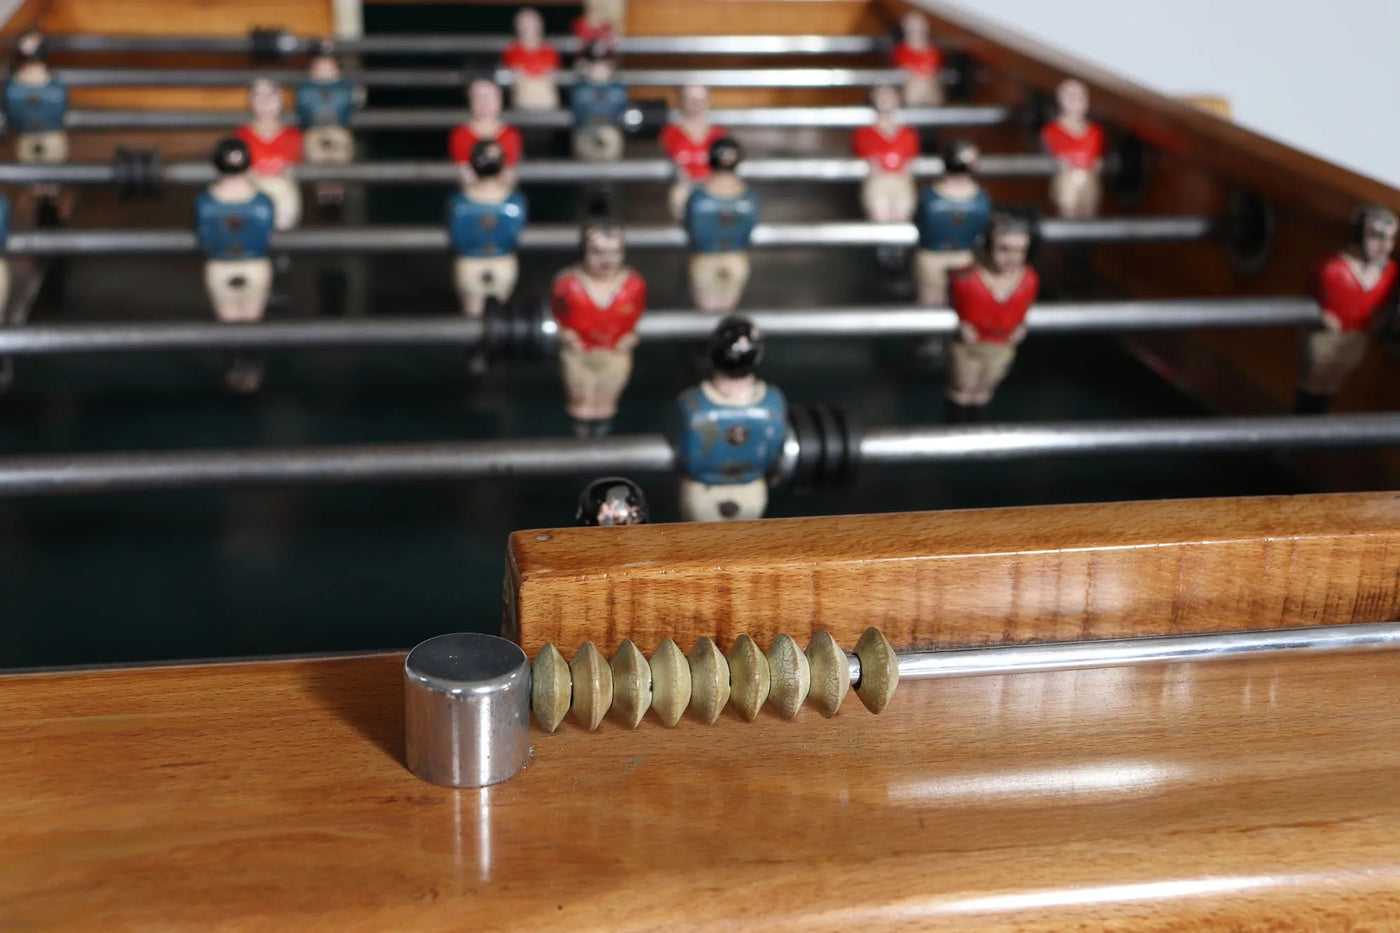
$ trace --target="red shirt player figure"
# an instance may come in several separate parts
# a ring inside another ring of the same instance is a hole
[[[626,15],[626,0],[584,0],[582,15],[575,19],[573,26],[573,32],[582,47],[599,40],[614,40],[624,32]]]
[[[472,153],[478,142],[492,140],[499,143],[504,155],[506,170],[501,176],[512,188],[515,183],[515,169],[519,164],[523,150],[522,136],[517,129],[506,124],[501,120],[503,97],[500,87],[488,79],[481,78],[470,81],[467,91],[469,114],[468,122],[453,129],[449,137],[449,152],[451,160],[462,170],[465,181],[470,182],[472,177],[470,166]]]
[[[911,163],[920,153],[920,141],[916,131],[898,122],[899,93],[894,87],[882,86],[874,89],[870,96],[877,118],[872,125],[857,128],[852,135],[852,148],[855,156],[866,161],[870,168],[862,187],[861,201],[868,220],[881,223],[908,223],[913,217],[917,201],[917,191]]]
[[[909,107],[934,107],[943,105],[944,97],[941,81],[942,57],[938,49],[930,41],[927,20],[918,12],[910,12],[901,18],[902,41],[896,45],[893,51],[893,65],[905,73],[904,102]]]
[[[560,102],[557,75],[561,67],[561,58],[557,51],[545,41],[543,19],[536,9],[526,7],[518,11],[515,18],[515,39],[503,51],[502,66],[511,72],[511,104],[517,109],[527,111],[542,111],[558,109]]]
[[[646,307],[647,287],[639,273],[624,264],[624,241],[622,228],[612,221],[590,220],[582,229],[582,261],[561,271],[554,281],[551,298],[553,314],[559,327],[561,370],[567,397],[567,409],[574,422],[574,435],[582,437],[606,436],[632,369],[632,352],[638,340],[634,330]]]
[[[256,79],[250,87],[250,107],[252,120],[235,131],[235,135],[247,145],[251,159],[250,175],[258,189],[269,196],[275,206],[275,228],[280,231],[294,229],[299,223],[302,211],[301,193],[292,173],[303,157],[303,135],[300,129],[286,125],[283,119],[283,93],[280,87],[267,79]]]
[[[1081,81],[1070,79],[1059,84],[1056,94],[1059,111],[1057,118],[1044,126],[1040,135],[1046,152],[1057,159],[1059,166],[1051,181],[1050,196],[1060,216],[1069,219],[1087,219],[1097,215],[1101,195],[1100,172],[1104,158],[1105,136],[1102,127],[1088,119],[1089,97],[1087,88]]]
[[[679,222],[684,219],[686,202],[694,185],[709,178],[709,152],[712,144],[727,135],[724,128],[711,124],[709,117],[709,93],[706,88],[696,85],[686,85],[680,91],[680,120],[664,127],[659,134],[659,142],[668,157],[676,166],[677,177],[670,191],[669,202],[672,217]]]
[[[1314,271],[1311,290],[1321,309],[1321,326],[1304,335],[1302,372],[1294,410],[1301,415],[1324,412],[1349,375],[1362,362],[1372,329],[1378,324],[1377,311],[1386,304],[1394,291],[1397,277],[1396,263],[1390,259],[1397,238],[1398,216],[1387,208],[1372,204],[1359,209],[1352,219],[1351,242],[1342,250],[1325,259]]]
[[[1024,318],[1038,294],[1039,279],[1028,263],[1032,232],[1029,220],[1013,214],[995,213],[977,244],[972,265],[954,271],[949,288],[951,304],[959,319],[959,332],[950,345],[951,362],[945,394],[950,404],[949,419],[956,422],[976,420],[1008,373],[1025,332]]]

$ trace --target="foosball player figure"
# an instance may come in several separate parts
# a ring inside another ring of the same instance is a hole
[[[300,129],[286,125],[283,119],[283,96],[281,87],[266,79],[257,79],[251,84],[250,97],[251,122],[238,128],[235,135],[245,143],[251,159],[250,176],[257,188],[270,198],[276,210],[276,229],[282,231],[293,229],[299,224],[302,211],[301,193],[292,173],[303,157],[303,135]]]
[[[911,163],[920,153],[920,140],[913,128],[899,124],[898,115],[900,103],[898,90],[889,86],[880,86],[871,91],[871,100],[877,118],[872,125],[857,128],[852,135],[852,154],[868,163],[869,171],[862,185],[861,200],[867,219],[879,223],[907,223],[912,219],[917,202],[917,189]]]
[[[723,128],[712,124],[709,117],[709,91],[701,85],[686,85],[680,91],[680,120],[665,126],[659,134],[659,143],[675,167],[677,175],[669,194],[669,205],[672,216],[678,223],[684,220],[686,203],[694,186],[710,176],[709,162],[710,148],[717,141],[727,135]]]
[[[649,510],[646,498],[641,488],[634,482],[623,477],[612,476],[594,480],[582,492],[579,498],[575,519],[576,525],[581,527],[610,526],[645,524],[649,521]]]
[[[477,142],[472,152],[469,172],[464,172],[464,186],[449,201],[449,230],[451,243],[456,256],[454,279],[464,313],[471,317],[482,317],[488,297],[504,303],[509,300],[518,278],[517,247],[520,234],[527,220],[527,204],[523,195],[512,187],[504,173],[505,158],[502,146],[495,139]]]
[[[626,15],[626,0],[584,0],[582,14],[573,21],[572,31],[583,45],[600,40],[614,41],[624,32]]]
[[[1040,279],[1028,262],[1033,234],[1031,221],[1018,215],[995,213],[977,242],[973,264],[954,271],[950,285],[951,304],[959,319],[959,332],[951,343],[949,375],[946,390],[951,422],[977,421],[1013,364],[1017,346],[1025,336],[1025,318],[1038,293]]]
[[[679,395],[672,441],[680,471],[679,501],[681,518],[686,521],[740,520],[761,518],[768,502],[768,475],[781,454],[787,432],[787,406],[782,392],[755,375],[764,351],[763,337],[753,323],[737,315],[723,319],[710,339],[709,355],[713,370],[711,377]]]
[[[543,19],[537,10],[527,7],[519,10],[515,17],[515,40],[508,44],[502,54],[502,66],[511,73],[511,98],[513,108],[524,111],[546,111],[559,109],[560,101],[557,79],[561,64],[560,54],[545,41]]]
[[[616,47],[610,40],[598,40],[586,45],[578,60],[578,79],[571,91],[571,105],[574,121],[572,141],[574,158],[589,161],[616,161],[622,157],[624,140],[622,126],[629,103],[626,88],[616,77]]]
[[[24,164],[57,164],[66,162],[70,150],[65,125],[68,102],[68,91],[50,72],[45,59],[42,37],[34,32],[21,37],[17,45],[18,64],[5,85],[5,113],[10,132],[16,136],[15,159]],[[32,190],[38,202],[42,225],[53,223],[59,218],[58,185],[36,184]]]
[[[905,74],[903,101],[909,107],[935,107],[943,104],[944,97],[941,79],[942,57],[938,48],[930,42],[928,23],[922,15],[916,12],[910,12],[901,17],[901,41],[894,46],[892,63]]]
[[[3,315],[7,307],[10,287],[10,278],[8,260],[4,258],[3,251],[7,244],[11,225],[11,203],[9,198],[0,191],[0,315]],[[0,362],[0,375],[4,371],[5,365]]]
[[[1046,152],[1057,160],[1058,168],[1051,180],[1050,197],[1060,216],[1069,219],[1087,219],[1097,215],[1101,196],[1100,174],[1104,158],[1106,142],[1102,127],[1088,119],[1089,97],[1087,87],[1078,80],[1070,79],[1061,83],[1056,90],[1058,116],[1041,129],[1041,140]]]
[[[1313,272],[1311,290],[1321,309],[1321,326],[1303,335],[1302,372],[1294,408],[1296,414],[1324,413],[1348,377],[1363,360],[1372,330],[1380,323],[1378,312],[1390,302],[1396,287],[1397,265],[1390,257],[1395,247],[1398,223],[1396,214],[1383,206],[1369,205],[1358,210],[1352,220],[1350,241],[1345,248],[1323,260]]]
[[[756,223],[759,206],[758,197],[736,173],[743,151],[736,141],[725,136],[712,144],[709,154],[710,176],[692,191],[686,204],[685,223],[691,247],[689,274],[693,301],[699,310],[726,314],[737,306],[749,277],[750,264],[747,252]]]
[[[967,141],[955,141],[946,149],[943,157],[945,173],[925,189],[919,198],[914,220],[918,233],[918,243],[913,264],[918,303],[927,306],[944,306],[948,302],[948,272],[972,262],[972,247],[993,213],[990,199],[973,174],[979,155],[977,148]]]
[[[274,269],[267,253],[275,223],[275,205],[266,193],[259,190],[249,173],[252,159],[247,146],[241,139],[231,138],[218,142],[212,159],[219,178],[195,200],[195,227],[199,245],[205,256],[205,285],[218,320],[229,323],[255,322],[263,318],[271,287]],[[259,387],[262,377],[262,366],[249,357],[238,357],[226,374],[227,385],[234,391],[253,392]]]
[[[320,43],[309,66],[307,79],[301,82],[295,90],[295,107],[304,138],[304,160],[311,165],[347,165],[353,161],[355,153],[354,140],[349,127],[356,106],[354,85],[343,78],[331,42]],[[344,186],[337,182],[321,182],[316,185],[317,201],[323,205],[334,205],[343,202]]]
[[[599,437],[607,435],[632,369],[632,353],[638,339],[634,330],[646,307],[648,285],[636,271],[624,264],[624,238],[622,228],[611,220],[592,220],[583,225],[581,262],[560,272],[552,285],[552,310],[559,329],[561,371],[567,398],[567,409],[574,422],[574,433],[580,437]]]
[[[475,146],[482,141],[493,140],[499,144],[504,155],[505,167],[503,174],[513,187],[515,180],[515,171],[523,154],[523,140],[519,130],[501,121],[503,97],[500,87],[490,80],[478,77],[469,83],[467,93],[469,109],[469,121],[453,129],[449,137],[449,152],[451,160],[464,170],[470,171],[471,159]]]

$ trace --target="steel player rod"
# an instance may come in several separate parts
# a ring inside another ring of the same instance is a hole
[[[5,249],[10,255],[141,254],[192,253],[197,247],[194,231],[178,229],[72,229],[24,231],[10,235]],[[277,252],[363,252],[380,253],[446,251],[450,243],[444,226],[386,226],[309,228],[273,234],[272,249]],[[1214,218],[1177,215],[1173,217],[1125,217],[1083,221],[1047,220],[1040,223],[1041,240],[1054,243],[1195,241],[1211,236],[1217,226]],[[752,248],[856,247],[885,245],[912,246],[918,241],[913,224],[853,222],[803,224],[758,224],[752,234]],[[576,251],[580,228],[571,224],[543,224],[526,227],[518,245],[522,251]],[[689,244],[683,227],[671,225],[638,225],[626,227],[626,247],[641,250],[683,248]]]
[[[624,69],[617,71],[616,80],[629,87],[678,87],[696,83],[711,88],[840,88],[898,84],[904,79],[901,71],[886,69],[809,68],[762,68],[754,69]],[[306,79],[305,70],[251,69],[103,68],[55,68],[55,78],[68,87],[244,87],[260,77],[284,84],[295,84]],[[386,88],[461,88],[469,79],[464,69],[384,69],[346,72],[345,78],[356,85]],[[513,72],[499,68],[491,75],[498,85],[507,86],[513,83]],[[560,71],[556,80],[562,87],[574,84],[578,77],[570,71]]]
[[[582,474],[670,472],[675,466],[674,452],[663,435],[637,435],[598,439],[551,438],[420,444],[0,457],[0,498],[206,488],[465,480],[520,476],[535,477]],[[1350,450],[1400,447],[1400,413],[1281,417],[888,428],[868,430],[860,440],[860,462],[873,465],[955,463],[1037,457],[1156,453],[1259,453],[1301,450]]]
[[[890,42],[883,36],[786,36],[737,35],[731,36],[628,36],[617,39],[620,53],[658,55],[867,54],[887,51]],[[77,52],[195,52],[245,54],[253,52],[252,42],[247,37],[168,36],[47,35],[44,40],[46,47],[54,51]],[[410,54],[437,55],[500,54],[515,37],[504,35],[403,34],[334,39],[339,54]],[[319,37],[282,35],[277,49],[284,54],[309,54],[323,40]],[[546,40],[559,52],[571,54],[580,50],[580,41],[572,36],[556,36]]]
[[[518,166],[515,173],[521,182],[536,184],[600,182],[668,182],[676,176],[675,166],[667,159],[633,159],[610,162],[530,159]],[[456,184],[460,179],[458,166],[448,161],[388,161],[358,163],[344,166],[304,165],[296,169],[298,180],[311,183],[324,181],[377,184]],[[753,158],[740,164],[738,173],[747,180],[767,182],[856,182],[866,177],[870,169],[864,160],[836,158]],[[118,171],[109,163],[71,163],[56,165],[0,163],[0,183],[88,185],[115,183]],[[1058,167],[1052,157],[1035,154],[990,154],[979,157],[979,175],[988,178],[1029,178],[1050,177]],[[214,182],[217,173],[206,160],[169,163],[161,167],[161,181],[174,185],[205,185]],[[917,177],[933,177],[943,174],[943,160],[937,156],[914,159],[910,166]]]
[[[137,352],[266,350],[337,348],[471,348],[483,341],[483,321],[455,316],[271,321],[233,325],[213,321],[47,324],[0,328],[0,356],[34,356]],[[1305,326],[1318,322],[1317,304],[1303,297],[1046,304],[1033,307],[1026,323],[1033,334]],[[956,314],[946,308],[876,306],[744,311],[771,338],[863,338],[951,335],[957,330]],[[716,317],[702,311],[649,311],[638,324],[638,336],[651,342],[703,340],[714,328]],[[552,340],[557,328],[547,316],[541,323],[541,342]]]
[[[191,129],[229,129],[247,121],[243,111],[219,110],[69,110],[65,119],[68,130]],[[729,128],[853,128],[870,124],[874,118],[873,109],[861,106],[768,107],[711,110],[712,121]],[[417,109],[361,110],[352,115],[351,128],[358,130],[441,130],[462,124],[470,117],[466,109]],[[998,106],[951,106],[904,109],[899,116],[903,123],[918,127],[1001,126],[1012,119],[1011,109]],[[546,111],[506,111],[502,120],[520,128],[565,129],[572,127],[572,115],[566,110]],[[630,122],[639,123],[643,117],[635,110]],[[673,111],[668,118],[674,121],[679,115]]]

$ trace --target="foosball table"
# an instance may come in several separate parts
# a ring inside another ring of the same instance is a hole
[[[1395,684],[1400,668],[1400,437],[1395,296],[1398,192],[1233,125],[1226,114],[1148,91],[931,0],[600,0],[582,4],[25,0],[1,31],[10,49],[0,187],[0,813],[0,929],[285,928],[388,929],[1387,929],[1400,926]]]

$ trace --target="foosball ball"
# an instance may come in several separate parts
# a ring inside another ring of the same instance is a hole
[[[1396,673],[1400,666],[1400,414],[1395,413],[1397,192],[928,0],[593,0],[578,4],[26,0],[0,31],[9,54],[0,160],[0,613],[0,928],[779,929],[1388,929],[1397,918]]]

